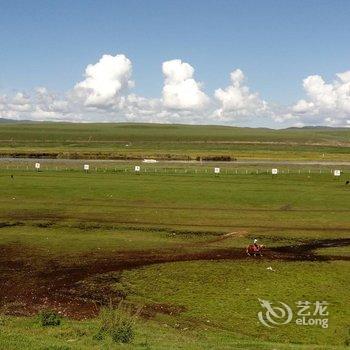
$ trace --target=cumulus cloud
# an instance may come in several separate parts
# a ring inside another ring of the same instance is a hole
[[[86,67],[83,80],[73,85],[71,90],[59,94],[40,87],[29,93],[19,92],[9,95],[0,95],[0,117],[18,119],[65,121],[130,121],[170,123],[210,123],[261,126],[265,125],[292,126],[315,125],[350,126],[350,71],[337,74],[333,82],[328,83],[319,75],[310,75],[302,81],[306,96],[291,106],[274,105],[262,99],[257,92],[251,92],[246,82],[244,73],[238,68],[230,74],[230,84],[224,88],[217,88],[211,98],[204,92],[202,84],[194,78],[195,69],[189,64],[178,59],[167,61],[162,64],[164,83],[161,97],[147,98],[133,93],[132,62],[123,54],[116,55],[104,55],[96,62]]]
[[[135,97],[127,91],[134,85],[131,79],[132,69],[132,65],[130,60],[124,55],[103,55],[97,63],[88,65],[85,70],[84,79],[76,84],[71,90],[61,95],[49,91],[44,87],[39,87],[32,92],[30,96],[20,92],[12,96],[2,96],[0,100],[0,117],[19,119],[46,120],[61,121],[120,121],[128,111],[143,114],[145,113],[144,109],[152,109],[154,105],[154,101]]]
[[[230,73],[231,84],[224,89],[220,88],[215,91],[215,97],[218,101],[220,106],[221,107],[214,112],[215,117],[222,120],[228,120],[245,119],[258,116],[265,116],[268,112],[268,106],[266,102],[260,98],[258,93],[251,93],[249,87],[245,85],[245,78],[244,74],[239,68]]]
[[[209,102],[209,98],[202,90],[202,85],[193,78],[194,72],[194,68],[189,64],[178,59],[163,62],[162,69],[165,80],[164,79],[163,95],[163,103],[164,107],[176,110],[200,110],[205,108]]]
[[[21,92],[17,92],[9,102],[8,104],[8,108],[14,112],[26,112],[30,110],[31,108],[30,97]]]
[[[4,96],[0,97],[0,117],[22,120],[23,119],[35,120],[70,121],[78,120],[74,115],[67,99],[63,97],[62,98],[55,94],[50,92],[45,88],[39,87],[31,95],[20,92],[15,93],[13,96]]]
[[[97,107],[102,108],[118,103],[121,93],[133,85],[133,82],[130,80],[132,72],[132,65],[130,60],[123,54],[114,56],[110,55],[103,55],[101,59],[95,64],[89,64],[85,71],[85,79],[77,84],[75,86],[73,92],[79,99],[81,99],[85,106]]]
[[[313,75],[309,76],[303,80],[303,87],[305,92],[308,98],[299,100],[292,108],[292,110],[300,120],[315,124],[323,124],[333,126],[344,126],[350,124],[350,71],[336,74],[336,79],[331,83],[326,83],[320,75]]]
[[[31,110],[31,102],[29,96],[21,92],[18,92],[12,96],[10,96],[4,95],[0,96],[0,116],[2,116],[6,118],[16,118],[17,116],[22,114]]]

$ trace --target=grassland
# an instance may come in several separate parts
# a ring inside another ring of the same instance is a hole
[[[166,160],[194,160],[198,158],[209,159],[229,158],[238,160],[251,159],[296,160],[350,160],[350,129],[315,128],[275,130],[267,129],[258,129],[217,126],[162,125],[152,124],[81,124],[59,123],[29,123],[9,124],[3,123],[0,127],[0,156],[43,158],[68,158],[105,159],[140,159],[148,157]]]
[[[308,252],[296,259],[278,251],[279,247],[291,247],[312,241],[350,239],[350,189],[345,184],[347,172],[337,181],[329,172],[286,172],[275,177],[265,173],[256,174],[255,169],[247,173],[224,172],[219,176],[203,171],[160,171],[137,174],[121,169],[84,173],[80,170],[46,170],[39,172],[21,167],[0,170],[0,246],[1,288],[0,349],[282,349],[346,349],[349,344],[349,266],[347,247],[336,246]],[[123,298],[132,305],[143,305],[144,312],[137,322],[135,339],[131,345],[118,346],[107,340],[99,341],[93,338],[98,326],[94,304],[107,302],[110,297]],[[288,303],[292,307],[298,300],[329,301],[329,328],[298,326],[293,323],[269,329],[258,322],[257,314],[261,309],[258,298]],[[61,311],[65,317],[60,328],[43,328],[39,326],[36,314],[44,304]],[[244,247],[256,237],[271,249],[262,259],[245,258]]]

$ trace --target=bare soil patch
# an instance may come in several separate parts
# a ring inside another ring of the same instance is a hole
[[[125,291],[112,288],[119,280],[120,272],[124,270],[138,268],[149,265],[172,262],[204,260],[208,261],[229,260],[258,259],[293,261],[317,261],[346,260],[350,261],[349,256],[316,255],[313,251],[320,248],[350,246],[350,238],[345,239],[333,239],[310,241],[297,245],[278,247],[266,250],[263,257],[247,257],[245,253],[245,247],[239,248],[211,249],[209,244],[207,250],[190,253],[181,253],[181,245],[176,249],[135,251],[115,253],[81,254],[77,256],[73,263],[68,264],[56,259],[51,259],[37,251],[15,244],[0,246],[0,307],[4,313],[15,315],[31,315],[37,313],[40,309],[49,307],[55,309],[65,316],[81,319],[97,315],[100,306],[106,303],[111,298],[125,298]],[[145,312],[145,316],[152,317],[156,312],[171,313],[182,312],[178,308],[167,305],[152,306],[148,305]],[[210,243],[245,233],[241,231],[227,234],[205,243]],[[195,242],[193,248],[199,245]]]

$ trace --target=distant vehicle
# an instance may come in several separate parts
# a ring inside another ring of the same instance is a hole
[[[154,159],[145,159],[141,162],[146,163],[157,163],[158,161]]]

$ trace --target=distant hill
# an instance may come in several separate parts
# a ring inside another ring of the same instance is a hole
[[[0,116],[0,124],[5,123],[7,124],[12,123],[36,123],[38,122],[27,120],[17,120],[5,118],[1,118]]]
[[[349,128],[343,127],[339,127],[321,126],[306,126],[302,127],[290,127],[285,129],[288,130],[298,130],[302,129],[307,130],[349,130]]]
[[[221,160],[264,159],[289,160],[337,160],[350,161],[350,128],[311,127],[282,129],[252,128],[210,125],[149,124],[145,123],[84,123],[9,121],[2,118],[0,126],[0,157],[35,158],[47,158],[140,160],[147,158],[162,160]]]
[[[11,119],[1,118],[0,119],[0,123],[11,123],[15,122],[15,121]]]
[[[198,125],[182,124],[171,124],[149,123],[131,123],[127,122],[105,123],[92,122],[84,123],[65,122],[43,121],[36,121],[25,119],[18,120],[0,117],[0,124],[16,124],[20,123],[33,124],[53,124],[51,125],[69,124],[73,125],[79,128],[79,125],[93,125],[100,126],[107,125],[119,127],[127,126],[129,128],[137,128],[144,127],[148,129],[153,127],[158,128],[160,127],[165,129],[170,128],[186,127],[195,128],[220,128],[228,130],[229,129],[260,131],[272,131],[295,130],[334,131],[339,130],[350,131],[350,128],[344,127],[316,126],[289,127],[282,129],[276,129],[265,127],[241,127],[225,125],[205,124]]]

